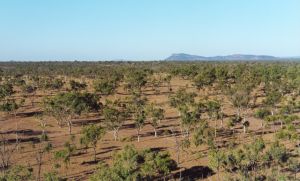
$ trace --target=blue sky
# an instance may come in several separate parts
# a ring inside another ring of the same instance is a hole
[[[163,59],[173,53],[186,53],[206,56],[236,54],[265,54],[277,56],[300,56],[300,0],[294,0],[83,0],[0,0],[0,60],[101,60],[124,59],[142,60]]]

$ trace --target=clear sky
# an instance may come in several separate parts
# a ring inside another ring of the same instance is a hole
[[[236,54],[264,54],[278,56],[300,56],[300,0],[0,0],[0,60],[101,60],[124,59],[142,60],[163,59],[173,53],[186,53],[206,56]]]

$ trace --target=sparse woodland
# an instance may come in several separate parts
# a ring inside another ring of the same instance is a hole
[[[299,138],[300,104],[300,62],[178,62],[76,62],[0,62],[0,180],[7,181],[43,180],[48,181],[74,180],[109,181],[162,180],[270,181],[277,180],[300,180],[300,159]]]

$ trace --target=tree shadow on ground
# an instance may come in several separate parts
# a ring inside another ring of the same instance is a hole
[[[184,179],[182,180],[188,180],[192,181],[202,179],[208,178],[210,176],[216,174],[213,171],[213,170],[206,166],[194,166],[181,172],[182,179],[183,177]],[[178,172],[175,174],[175,178],[180,178],[180,172]]]
[[[120,148],[119,146],[111,146],[102,148],[104,150],[114,150]]]
[[[134,123],[130,123],[128,124],[124,124],[122,127],[122,129],[130,129],[135,128],[135,124]]]
[[[180,118],[179,116],[169,116],[164,118],[166,119],[164,120],[176,120]]]
[[[154,152],[164,151],[167,150],[167,147],[153,147],[155,148],[150,148],[151,151]]]
[[[94,118],[90,119],[80,119],[74,120],[72,121],[73,125],[80,126],[82,126],[94,123],[100,123],[101,121],[101,119],[97,118]]]
[[[0,136],[2,134],[14,134],[18,133],[18,134],[26,136],[40,136],[43,132],[39,130],[25,129],[21,129],[23,130],[11,130],[3,132],[0,132]],[[47,133],[55,133],[52,131],[47,131]]]
[[[90,165],[99,164],[97,163],[104,161],[102,160],[106,160],[112,158],[109,156],[107,157],[102,157],[101,159],[97,159],[96,161],[94,160],[84,161],[79,165]]]
[[[41,110],[37,110],[35,111],[25,112],[21,112],[17,113],[17,116],[24,118],[25,117],[33,117],[33,116],[42,114],[44,112]]]
[[[96,155],[100,155],[114,151],[118,151],[122,149],[119,148],[117,148],[113,150],[107,150],[96,153]]]
[[[20,143],[24,143],[28,142],[35,143],[39,143],[40,141],[41,140],[37,137],[31,137],[29,138],[19,138],[18,141]],[[8,138],[7,143],[12,144],[16,143],[16,139],[9,139]]]
[[[90,176],[91,175],[96,171],[94,170],[89,170],[85,171],[75,174],[68,175],[68,179],[75,180],[88,180],[88,179]]]

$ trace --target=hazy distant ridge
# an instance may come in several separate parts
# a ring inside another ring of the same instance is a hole
[[[217,56],[209,57],[194,55],[187,54],[183,53],[178,53],[180,54],[173,54],[169,57],[164,60],[173,60],[171,61],[178,60],[188,61],[203,60],[275,60],[280,58],[272,56],[266,55],[254,55],[236,54],[224,56]]]

